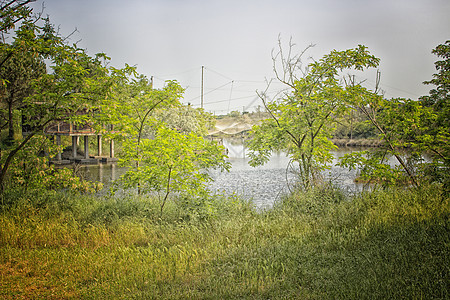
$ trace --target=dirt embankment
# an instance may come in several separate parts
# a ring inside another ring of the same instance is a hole
[[[261,123],[265,116],[260,115],[256,114],[248,115],[250,114],[245,114],[238,117],[226,117],[216,120],[215,128],[209,131],[209,135],[223,135],[221,134],[230,135],[234,135],[242,133],[251,130],[253,126]]]
[[[258,125],[261,124],[262,120],[266,119],[270,117],[268,114],[262,113],[253,113],[249,114],[246,114],[234,117],[227,116],[225,117],[216,119],[216,124],[214,128],[209,131],[209,135],[214,136],[232,136],[241,134],[250,131],[254,125]],[[340,139],[334,138],[331,140],[337,147],[379,147],[383,145],[382,141],[378,139]]]
[[[379,147],[383,145],[383,142],[379,139],[336,139],[334,138],[330,140],[337,146],[340,147]]]

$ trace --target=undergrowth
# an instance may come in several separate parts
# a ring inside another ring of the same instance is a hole
[[[52,299],[59,298],[116,299],[354,299],[449,299],[449,199],[442,196],[439,187],[429,187],[418,190],[396,189],[385,191],[375,191],[350,198],[335,188],[324,186],[301,192],[297,192],[283,199],[271,210],[256,211],[251,204],[235,198],[226,199],[219,197],[191,204],[185,199],[173,199],[168,204],[161,219],[158,200],[149,197],[129,196],[124,198],[100,197],[60,192],[18,193],[7,194],[0,212],[0,297],[7,299]]]

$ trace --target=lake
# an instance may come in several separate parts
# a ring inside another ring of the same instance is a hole
[[[274,153],[267,164],[254,168],[248,164],[249,160],[247,154],[247,150],[244,146],[243,141],[238,139],[222,141],[224,145],[228,150],[228,160],[232,165],[230,172],[209,171],[214,181],[210,186],[211,190],[216,193],[224,193],[228,195],[236,194],[246,199],[253,201],[258,208],[269,208],[284,194],[289,193],[289,188],[293,186],[295,182],[295,174],[287,169],[289,162],[289,158],[283,153]],[[114,164],[108,164],[106,165],[81,166],[83,174],[88,180],[99,181],[106,185],[118,178],[127,170]],[[331,180],[345,190],[349,192],[358,192],[363,189],[363,185],[354,183],[356,172],[345,169],[332,165],[331,169],[324,172],[324,176],[326,180]],[[360,150],[356,149],[345,148],[332,152],[335,157],[333,164],[337,163],[337,158],[347,153]]]

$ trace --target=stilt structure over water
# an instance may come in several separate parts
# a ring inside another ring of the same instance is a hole
[[[59,121],[55,121],[44,129],[44,134],[55,138],[57,146],[61,146],[61,136],[68,136],[72,137],[72,156],[68,159],[63,159],[61,152],[57,154],[55,158],[51,162],[55,164],[68,164],[72,163],[89,164],[98,164],[99,162],[106,163],[118,161],[114,156],[114,140],[110,139],[110,151],[109,155],[103,155],[102,150],[102,134],[96,131],[91,124],[87,123],[80,125],[76,125],[71,122]],[[97,143],[97,155],[90,155],[89,150],[89,137],[96,137]],[[84,139],[84,156],[78,156],[78,146],[80,137]],[[23,135],[27,135],[27,130],[23,129]],[[83,114],[83,112],[78,112],[78,114]],[[113,129],[111,124],[111,130]]]

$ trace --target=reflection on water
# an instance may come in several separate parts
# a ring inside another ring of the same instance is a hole
[[[108,164],[90,165],[80,166],[78,172],[82,177],[92,181],[99,181],[105,185],[109,184],[120,177],[120,176],[126,172],[126,168],[117,166],[118,165],[114,163],[110,163],[112,164]]]
[[[228,195],[236,194],[254,202],[257,207],[262,208],[271,207],[278,198],[282,195],[288,193],[289,189],[295,184],[295,175],[292,171],[287,169],[290,160],[284,153],[275,153],[267,164],[254,168],[248,164],[249,160],[247,156],[248,152],[245,148],[241,140],[224,140],[224,145],[228,150],[228,161],[232,163],[232,168],[230,172],[211,171],[210,173],[214,181],[210,186],[211,191],[218,193],[224,193]],[[106,185],[120,177],[127,170],[114,164],[107,165],[87,166],[82,167],[81,172],[87,179],[101,182]],[[326,180],[333,180],[334,183],[351,192],[361,191],[362,185],[354,184],[355,173],[339,167],[334,166],[323,174]],[[333,165],[337,162],[337,158],[353,150],[347,149],[339,149],[333,153],[335,157]]]

